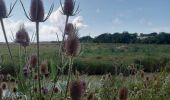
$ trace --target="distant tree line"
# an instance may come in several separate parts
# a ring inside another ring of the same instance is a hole
[[[147,34],[139,33],[141,34],[136,33],[132,33],[126,32],[118,33],[118,32],[113,34],[109,33],[104,33],[100,35],[93,38],[89,36],[85,36],[80,38],[81,43],[82,42],[86,42],[101,43],[137,43],[152,44],[170,44],[170,33],[163,32],[157,33],[155,32]]]

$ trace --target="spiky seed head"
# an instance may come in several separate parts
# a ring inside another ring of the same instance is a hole
[[[128,96],[128,89],[126,87],[122,87],[119,91],[119,100],[127,100]]]
[[[72,32],[73,32],[74,28],[74,25],[72,23],[68,23],[66,26],[65,30],[65,34],[67,34],[67,35]]]
[[[15,93],[17,92],[17,89],[15,85],[12,90],[14,94]]]
[[[26,65],[23,69],[23,73],[25,78],[28,78],[30,71],[30,70]]]
[[[1,88],[4,90],[8,89],[7,88],[7,83],[6,82],[2,82],[1,84]]]
[[[65,42],[65,49],[66,55],[74,57],[79,55],[80,51],[80,43],[76,29],[74,30],[70,33],[69,34],[67,40]]]
[[[0,100],[4,100],[2,99],[3,95],[3,91],[1,87],[0,88]]]
[[[32,55],[30,58],[30,66],[31,68],[35,68],[37,63],[37,56],[36,55]]]
[[[29,46],[30,42],[30,39],[28,33],[25,28],[24,24],[23,23],[20,27],[20,28],[16,34],[16,40],[15,41],[24,47]]]
[[[87,100],[93,100],[94,96],[94,93],[90,93],[87,98]]]
[[[0,19],[5,18],[7,17],[7,13],[6,6],[4,0],[0,0]]]
[[[45,61],[41,63],[40,68],[41,73],[45,75],[46,74],[48,73],[48,66],[46,61]]]
[[[71,16],[73,15],[74,9],[74,0],[65,0],[64,3],[64,10],[63,8],[64,12],[63,10],[64,15]]]
[[[149,77],[147,75],[146,80],[147,81],[149,81]]]
[[[79,80],[75,80],[71,82],[70,85],[69,90],[70,88],[70,95],[73,100],[81,100],[82,92],[82,86],[80,81]]]
[[[53,89],[54,93],[58,93],[59,91],[58,87],[56,85]]]
[[[79,81],[81,82],[82,92],[82,94],[84,94],[86,90],[86,86],[87,88],[86,83],[84,80]]]
[[[35,74],[34,76],[34,80],[38,80],[39,76],[38,78],[38,74]]]
[[[31,20],[31,21],[36,22],[42,22],[44,19],[44,8],[43,1],[41,0],[31,0],[30,14]]]

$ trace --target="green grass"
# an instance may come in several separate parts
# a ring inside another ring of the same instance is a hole
[[[117,68],[121,71],[118,72],[125,72],[127,68],[130,64],[135,64],[138,68],[142,68],[142,67],[147,71],[149,72],[161,70],[161,68],[165,67],[165,66],[169,68],[170,54],[170,45],[165,45],[145,44],[121,44],[101,43],[85,43],[81,45],[81,52],[79,57],[75,59],[74,68],[78,69],[79,71],[83,73],[96,74],[102,74],[110,72],[115,73],[115,67],[119,67]],[[52,60],[54,65],[55,63],[56,65],[57,61],[58,57],[57,57],[59,45],[54,43],[42,43],[40,46],[40,56],[41,60]],[[8,52],[5,44],[0,44],[0,54],[2,57],[2,64],[1,62],[2,67],[7,67],[11,68]],[[10,46],[12,50],[12,53],[15,59],[16,65],[11,65],[14,66],[18,66],[19,58],[19,45],[15,44],[11,44]],[[27,55],[30,55],[36,53],[36,45],[32,44],[27,48]],[[24,50],[22,47],[21,53],[24,59]]]

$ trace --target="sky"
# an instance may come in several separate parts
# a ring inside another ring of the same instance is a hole
[[[108,32],[110,33],[127,31],[133,33],[137,32],[138,33],[143,33],[160,32],[164,31],[165,32],[170,32],[170,15],[169,10],[170,8],[169,3],[170,5],[170,0],[77,0],[77,5],[80,4],[80,13],[75,16],[70,17],[69,22],[73,23],[80,29],[79,34],[80,37],[89,35],[93,37],[94,37],[103,33]],[[56,33],[58,34],[59,38],[61,38],[64,27],[65,20],[65,16],[60,13],[61,8],[59,0],[43,0],[46,14],[47,13],[49,9],[51,4],[54,3],[55,6],[52,14],[48,20],[44,23],[40,23],[40,40],[43,41],[55,41],[57,36]],[[25,16],[22,8],[20,3],[18,1],[12,13],[12,16],[4,20],[6,30],[9,41],[13,41],[14,40],[12,37],[13,34],[15,39],[15,34],[18,30],[20,25],[24,23],[26,30],[29,32],[30,38],[35,31],[35,23],[29,21]],[[32,0],[22,0],[27,11],[29,14],[30,1]],[[14,0],[5,0],[8,11],[9,11],[9,9],[10,3],[14,3]],[[4,42],[4,38],[3,36],[2,29],[0,26],[0,42]],[[64,0],[62,0],[63,3]]]

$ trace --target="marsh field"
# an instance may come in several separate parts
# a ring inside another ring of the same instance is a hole
[[[169,73],[170,69],[170,45],[143,44],[124,44],[102,43],[81,43],[81,51],[78,57],[76,57],[74,61],[73,68],[74,77],[78,77],[82,80],[86,82],[86,88],[85,92],[82,97],[83,100],[127,100],[169,100],[170,96],[170,77]],[[14,72],[16,68],[19,70],[21,65],[21,73],[26,63],[19,63],[25,61],[25,55],[29,56],[36,52],[36,44],[31,44],[26,49],[17,44],[10,44],[11,50],[16,63],[13,64],[11,63],[7,49],[6,44],[0,43],[1,67],[2,69],[1,74],[6,75],[11,74],[14,80],[16,76]],[[53,71],[57,65],[58,61],[58,56],[59,44],[55,43],[40,43],[40,61],[47,60],[50,72],[50,76],[52,79],[56,72],[57,71]],[[29,80],[22,83],[14,83],[9,80],[7,80],[8,85],[11,84],[17,84],[17,96],[10,97],[15,98],[21,98],[19,100],[26,100],[30,97],[23,95],[29,93],[28,91],[32,91],[35,92],[35,85],[31,86],[31,88],[25,87],[28,85],[29,87]],[[64,89],[65,91],[67,76],[65,75],[60,75],[57,82],[57,90],[51,98],[51,99],[56,100],[61,100],[63,93]],[[43,90],[45,100],[50,97],[46,92],[51,93],[52,85],[52,80],[44,78],[40,81],[47,90]],[[63,74],[67,74],[68,67],[66,63]],[[18,84],[25,85],[24,89],[18,86]],[[30,94],[31,96],[36,97],[36,94]],[[6,99],[8,100],[10,96],[6,96]],[[9,94],[11,93],[6,91],[5,93]],[[8,89],[13,87],[10,85]],[[25,76],[23,75],[21,79]]]

